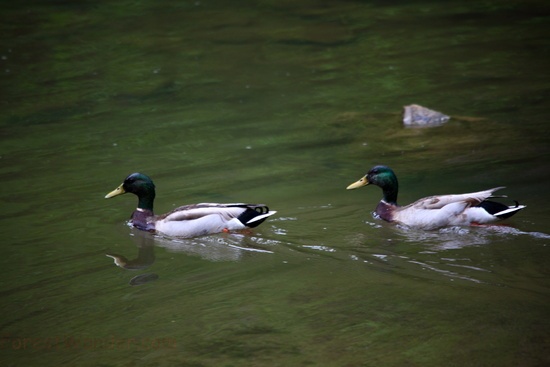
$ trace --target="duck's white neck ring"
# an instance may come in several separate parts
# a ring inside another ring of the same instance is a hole
[[[136,211],[143,212],[147,211],[146,210],[142,208],[136,208]]]

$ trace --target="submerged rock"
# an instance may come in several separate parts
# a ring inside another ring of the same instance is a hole
[[[404,106],[403,122],[405,126],[419,127],[422,126],[438,126],[443,124],[448,121],[450,117],[437,111],[432,110],[416,104],[411,104],[413,105]]]

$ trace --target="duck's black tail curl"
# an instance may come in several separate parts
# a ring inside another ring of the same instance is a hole
[[[266,218],[275,213],[276,212],[270,212],[269,207],[265,205],[259,204],[257,205],[247,205],[247,209],[242,213],[238,216],[238,220],[248,227],[253,228],[261,224]]]
[[[514,200],[515,206],[508,206],[504,204],[498,202],[486,200],[476,206],[482,208],[490,214],[495,216],[501,219],[505,219],[510,217],[525,207],[524,205],[520,205],[518,201]]]

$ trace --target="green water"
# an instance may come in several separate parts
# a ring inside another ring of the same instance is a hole
[[[539,366],[550,364],[549,283],[549,140],[548,5],[541,1],[234,1],[214,1],[22,2],[1,5],[0,88],[2,219],[0,362],[1,366]],[[347,192],[345,187],[380,162],[394,168],[400,178],[402,204],[433,194],[459,193],[506,185],[505,193],[528,207],[499,228],[449,228],[431,232],[409,230],[378,221],[370,215],[382,194],[376,186]],[[104,201],[104,196],[135,170],[149,174],[157,186],[156,212],[162,213],[182,204],[198,202],[262,202],[279,212],[251,233],[222,234],[189,240],[172,240],[143,234],[124,224],[138,201],[129,195]],[[400,124],[402,105],[418,103],[454,116],[444,127],[408,130]],[[116,266],[106,254],[123,255],[138,269],[128,270]]]

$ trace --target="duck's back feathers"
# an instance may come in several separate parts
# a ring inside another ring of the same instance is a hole
[[[464,203],[474,207],[492,196],[492,194],[498,190],[505,188],[503,186],[477,192],[461,194],[441,195],[427,197],[408,205],[418,209],[440,209],[452,203]]]
[[[173,236],[184,237],[191,237],[220,232],[227,230],[238,230],[248,228],[254,228],[260,224],[268,217],[276,213],[276,211],[270,211],[266,205],[260,204],[230,203],[232,204],[206,203],[200,203],[178,207],[170,212],[155,218],[155,226],[157,231]]]
[[[455,225],[485,224],[494,222],[500,219],[508,218],[525,207],[516,202],[516,206],[512,207],[496,202],[486,200],[493,197],[493,193],[505,187],[498,187],[490,189],[471,193],[451,195],[432,196],[427,198],[421,199],[405,207],[396,207],[394,214],[392,219],[407,225],[427,229],[431,229],[444,226]]]
[[[163,215],[157,216],[157,220],[176,221],[191,220],[210,215],[219,215],[228,220],[235,218],[239,219],[244,225],[250,222],[258,221],[260,216],[265,219],[267,217],[275,213],[274,211],[270,212],[268,207],[263,204],[256,204],[234,203],[227,204],[213,203],[200,203],[198,204],[194,204],[181,206]]]

